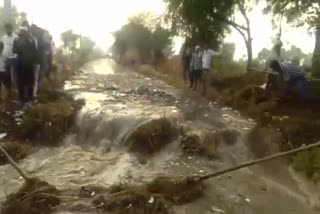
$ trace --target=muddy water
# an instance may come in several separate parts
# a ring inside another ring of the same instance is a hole
[[[230,109],[221,107],[200,98],[188,90],[178,90],[160,81],[148,78],[121,67],[109,60],[100,60],[88,64],[82,68],[82,72],[65,85],[65,89],[76,96],[86,100],[86,105],[78,116],[76,123],[75,134],[65,137],[64,146],[52,149],[43,148],[20,163],[21,168],[31,176],[35,176],[47,181],[62,190],[72,190],[87,185],[93,185],[105,187],[118,182],[137,183],[148,181],[160,174],[182,175],[203,174],[228,167],[253,158],[257,155],[263,155],[277,150],[276,143],[278,133],[258,132],[254,138],[247,138],[247,134],[257,125],[250,119],[241,117],[237,112]],[[222,176],[208,181],[204,197],[192,203],[175,208],[175,212],[180,214],[231,213],[247,214],[256,213],[279,213],[284,214],[317,213],[311,208],[317,203],[313,195],[302,186],[287,168],[285,161],[281,160],[259,166],[245,169]],[[236,129],[242,134],[237,143],[231,146],[223,145],[219,147],[216,158],[212,160],[199,157],[183,155],[179,149],[177,141],[172,143],[149,159],[145,164],[141,164],[135,155],[127,153],[124,138],[128,132],[144,121],[165,116],[173,120],[175,124],[200,129],[214,130],[223,129]],[[17,190],[23,181],[10,166],[1,166],[0,171],[0,201],[4,200],[6,194]],[[56,213],[95,213],[94,211],[78,212],[72,212],[62,205]],[[256,148],[263,148],[263,152],[257,153]]]

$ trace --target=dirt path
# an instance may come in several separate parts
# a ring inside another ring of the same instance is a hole
[[[238,112],[209,103],[188,90],[178,90],[158,80],[145,77],[121,67],[108,60],[99,60],[84,67],[83,72],[67,83],[65,89],[71,93],[86,100],[86,104],[78,118],[76,126],[76,134],[67,136],[63,147],[52,149],[43,148],[20,163],[23,170],[33,176],[37,176],[63,190],[71,190],[80,186],[91,185],[107,186],[121,181],[135,184],[150,180],[160,174],[183,175],[203,174],[228,167],[255,157],[252,151],[253,145],[261,144],[268,150],[272,151],[276,133],[258,136],[259,142],[250,141],[246,136],[255,126],[254,121],[240,116]],[[286,214],[315,213],[312,209],[308,199],[295,182],[283,161],[276,161],[262,166],[245,169],[208,181],[204,197],[192,203],[176,208],[174,212],[184,214],[227,213],[247,214],[254,213],[277,213]],[[202,157],[182,155],[177,142],[172,143],[158,153],[147,159],[145,164],[141,164],[135,156],[127,152],[126,147],[122,140],[125,135],[143,121],[153,118],[158,118],[164,115],[173,120],[180,126],[187,126],[201,130],[236,129],[242,134],[237,143],[233,145],[222,144],[218,149],[216,157],[212,160]],[[4,200],[6,194],[17,190],[22,181],[10,166],[1,166],[0,171],[0,201]],[[72,211],[68,208],[62,206],[56,213],[87,213],[89,212]]]

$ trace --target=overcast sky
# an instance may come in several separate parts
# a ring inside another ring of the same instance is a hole
[[[92,37],[100,46],[107,47],[113,42],[110,33],[120,28],[127,20],[131,16],[143,12],[151,12],[159,14],[163,14],[165,7],[162,0],[119,0],[110,2],[106,0],[12,0],[20,11],[25,11],[28,15],[29,21],[46,28],[53,34],[55,41],[59,40],[60,33],[68,29],[72,29],[79,33]],[[251,24],[253,39],[254,54],[256,55],[263,47],[270,48],[271,44],[271,38],[277,34],[272,32],[272,27],[270,17],[261,13],[261,8],[257,8],[248,15],[251,19]],[[314,37],[309,35],[306,28],[300,28],[298,29],[283,25],[283,35],[282,39],[286,46],[294,44],[303,49],[304,52],[312,52],[314,47]],[[226,41],[234,42],[237,45],[236,58],[242,57],[246,52],[242,37],[234,30],[226,39]]]

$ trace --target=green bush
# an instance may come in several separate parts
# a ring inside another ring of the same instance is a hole
[[[320,148],[317,148],[312,150],[299,153],[298,155],[294,157],[293,162],[293,166],[295,170],[303,174],[308,178],[317,183],[320,181]]]

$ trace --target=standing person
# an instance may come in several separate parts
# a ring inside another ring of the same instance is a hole
[[[185,46],[182,53],[182,69],[184,82],[186,85],[188,78],[190,78],[190,69],[191,53],[191,48],[189,46]]]
[[[271,70],[272,68],[272,71],[277,73],[280,78],[283,87],[281,99],[286,100],[289,96],[292,93],[296,94],[304,101],[309,98],[309,95],[307,87],[307,83],[303,69],[299,66],[298,66],[291,64],[283,64],[276,60],[271,60],[269,66]]]
[[[276,96],[278,92],[280,89],[280,83],[279,76],[275,75],[271,73],[268,73],[267,76],[266,91],[267,95]],[[281,49],[283,44],[280,38],[280,36],[282,35],[278,34],[274,42],[274,45],[271,51],[271,53],[267,62],[266,65],[265,71],[268,70],[270,62],[274,60],[279,61],[280,61],[281,55]]]
[[[44,52],[44,57],[41,68],[42,72],[42,75],[46,76],[48,79],[49,77],[52,66],[52,54],[53,56],[52,49],[52,44],[51,37],[48,32],[44,32],[43,36]]]
[[[14,43],[13,52],[17,54],[17,80],[18,86],[19,98],[22,104],[25,104],[29,102],[33,101],[33,97],[34,75],[34,70],[36,62],[37,53],[37,49],[34,40],[30,36],[26,27],[20,27],[19,34],[17,38],[15,39]]]
[[[36,61],[34,69],[34,83],[33,96],[36,97],[39,89],[39,85],[42,77],[44,75],[40,72],[42,71],[41,68],[43,62],[44,56],[43,34],[43,30],[41,29],[37,26],[33,24],[29,29],[30,36],[33,40],[36,47]]]
[[[2,86],[4,86],[6,88],[7,92],[7,96],[10,96],[12,88],[11,75],[10,70],[6,69],[7,66],[6,65],[7,56],[5,55],[4,54],[4,46],[3,42],[0,42],[0,100],[1,100],[3,96],[2,93]]]
[[[203,51],[202,56],[202,72],[201,76],[203,87],[203,92],[202,92],[205,96],[207,89],[207,85],[208,73],[212,66],[214,56],[220,56],[221,54],[210,49],[209,50],[209,46],[206,44]]]
[[[200,77],[201,77],[202,65],[202,54],[200,46],[196,46],[195,49],[195,51],[193,52],[190,65],[191,69],[191,79],[190,88],[193,88],[195,91],[197,88],[197,83]]]
[[[6,71],[10,73],[11,79],[13,85],[16,85],[16,81],[15,64],[15,59],[16,61],[15,55],[13,52],[13,48],[14,40],[16,39],[16,35],[13,32],[13,28],[11,24],[6,24],[5,27],[6,34],[2,37],[2,41],[4,46],[3,53],[3,55],[6,59]]]

